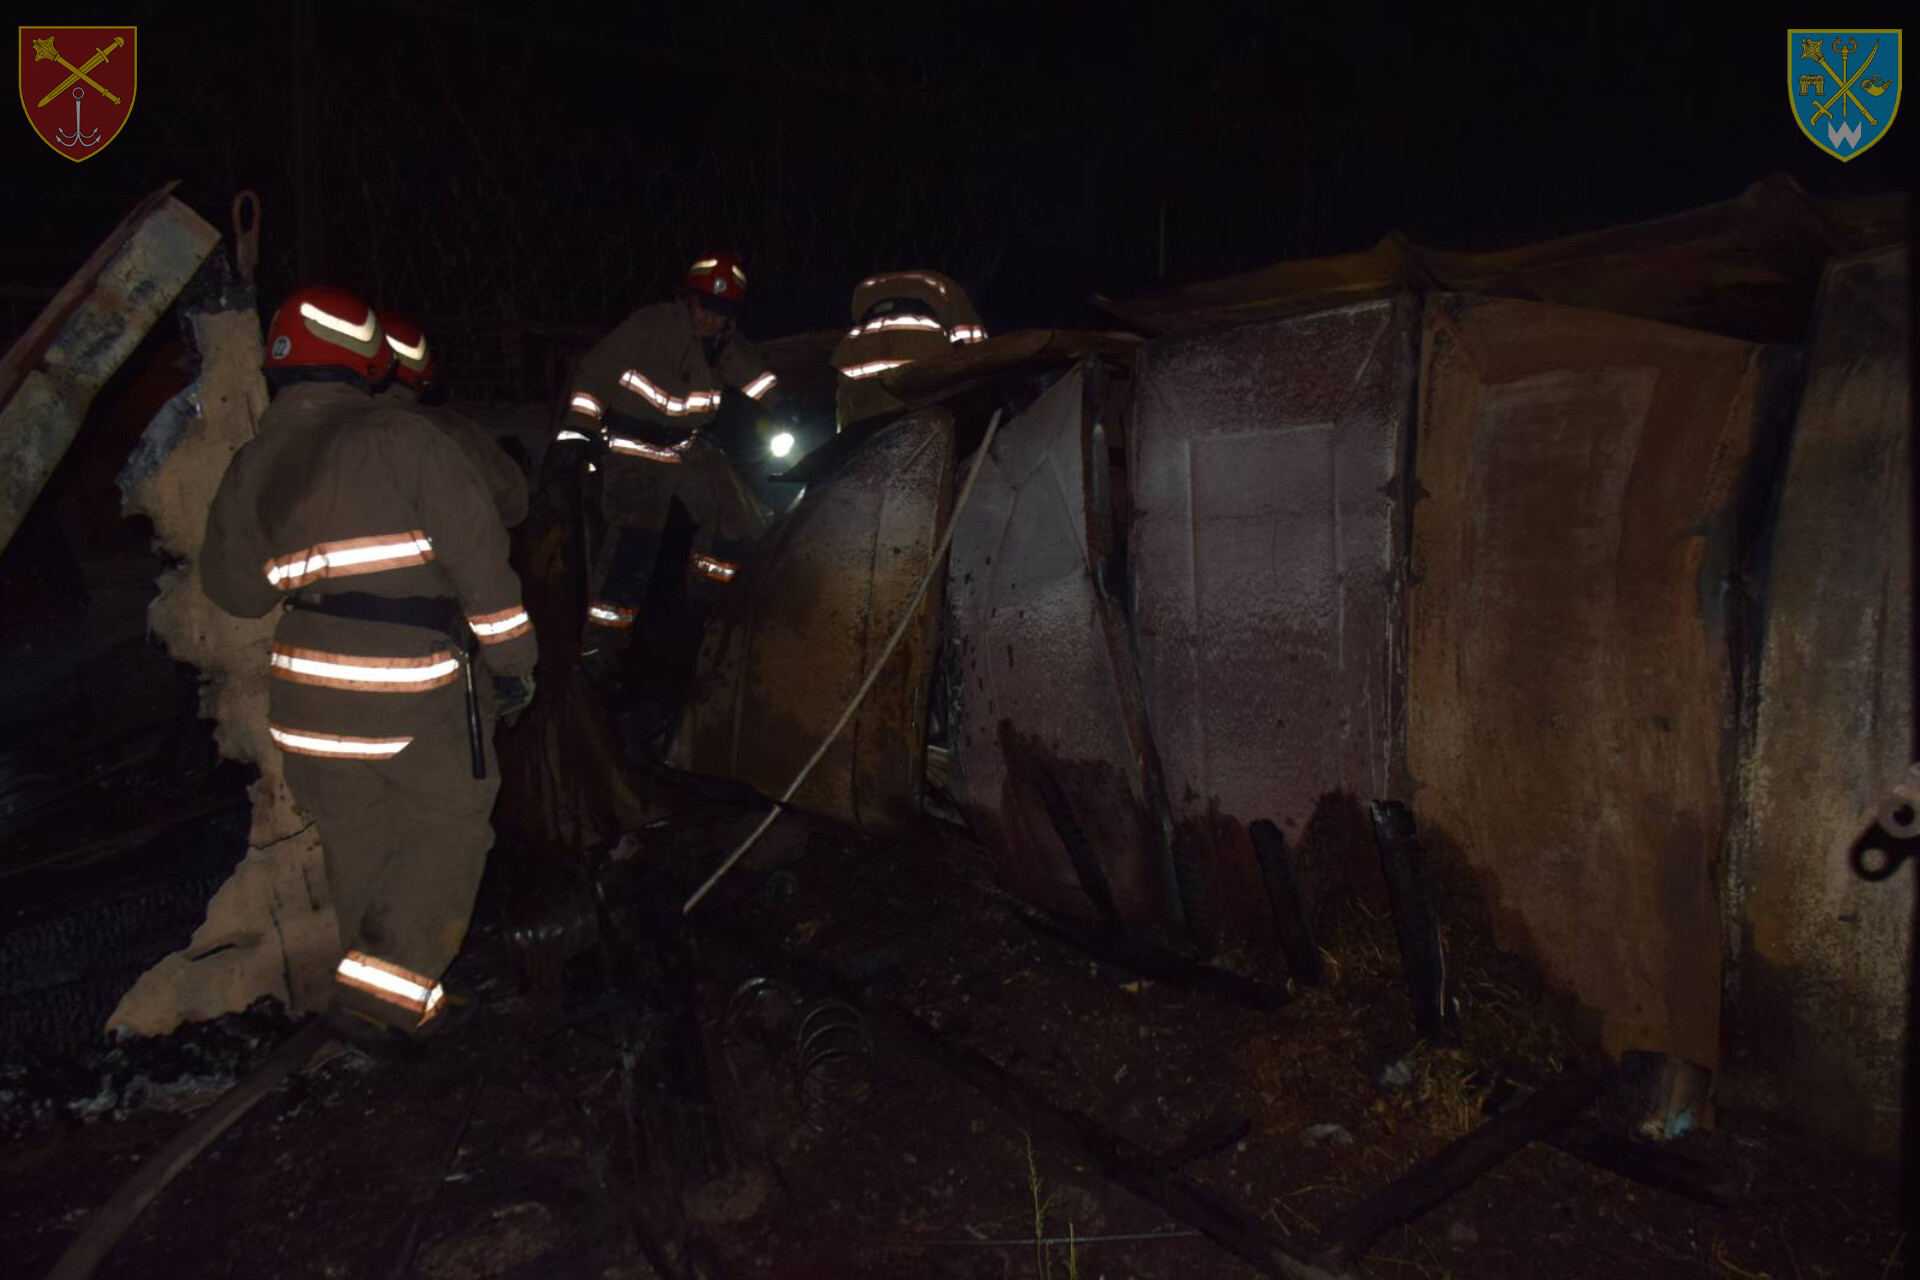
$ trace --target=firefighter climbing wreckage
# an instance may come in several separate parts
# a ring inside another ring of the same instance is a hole
[[[686,567],[697,599],[708,600],[736,576],[743,554],[764,529],[767,514],[743,489],[721,449],[700,435],[721,409],[724,382],[756,402],[767,403],[778,382],[735,328],[747,296],[747,274],[738,259],[720,252],[693,262],[676,300],[640,308],[599,343],[579,362],[551,454],[550,475],[585,466],[600,468],[600,504],[607,532],[593,558],[582,662],[588,676],[610,701],[622,655],[640,616],[674,500],[680,501],[696,526],[694,547]]]

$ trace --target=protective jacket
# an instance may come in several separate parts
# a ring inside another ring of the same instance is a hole
[[[944,356],[955,346],[981,342],[988,336],[965,290],[953,279],[933,271],[899,271],[864,279],[854,292],[851,307],[852,328],[836,346],[829,359],[838,373],[837,422],[839,427],[903,407],[880,383],[881,375],[908,364]]]
[[[211,507],[199,571],[211,601],[238,616],[261,616],[295,592],[310,600],[350,592],[384,598],[423,597],[446,601],[450,617],[470,626],[484,667],[497,676],[531,674],[537,655],[532,623],[521,603],[520,582],[510,566],[500,507],[469,455],[447,431],[413,409],[377,404],[365,393],[340,383],[306,383],[283,390],[264,415],[259,436],[236,454]],[[455,637],[433,627],[290,609],[276,626],[271,651],[271,735],[287,753],[364,760],[395,757],[462,692],[462,657]]]
[[[662,450],[694,436],[718,414],[726,384],[736,387],[751,400],[762,400],[778,383],[774,375],[766,371],[751,345],[737,335],[725,335],[712,346],[695,331],[686,302],[678,300],[639,309],[597,344],[578,364],[557,442],[586,440],[603,443],[614,466],[628,459],[651,460]]]
[[[421,405],[411,388],[395,384],[375,398],[377,402],[402,406],[432,422],[461,448],[493,497],[503,525],[510,529],[520,524],[527,518],[529,507],[528,482],[520,467],[479,425],[459,411],[444,405]]]

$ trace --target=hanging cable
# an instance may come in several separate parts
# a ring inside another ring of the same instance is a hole
[[[766,832],[842,732],[870,690],[912,622],[935,576],[942,572],[945,555],[1000,424],[1002,411],[995,411],[924,576],[909,601],[899,623],[882,652],[828,734],[757,827],[732,852],[683,905],[683,916],[690,913]]]

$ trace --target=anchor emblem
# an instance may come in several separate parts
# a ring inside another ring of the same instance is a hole
[[[75,103],[75,128],[71,136],[63,130],[56,132],[56,137],[62,146],[71,147],[77,144],[83,147],[91,147],[99,141],[99,131],[97,127],[89,133],[83,133],[81,127],[81,101],[86,90],[81,87],[75,87],[72,92]]]

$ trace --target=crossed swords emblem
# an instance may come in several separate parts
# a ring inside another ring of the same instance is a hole
[[[1852,91],[1854,85],[1866,71],[1877,54],[1879,43],[1877,39],[1867,58],[1851,77],[1835,73],[1819,51],[1819,41],[1803,41],[1803,55],[1821,66],[1833,79],[1841,84],[1840,90],[1819,106],[1810,119],[1809,124],[1817,123],[1824,115],[1830,118],[1833,105],[1844,99],[1859,109],[1870,124],[1877,126],[1877,121]],[[1832,48],[1842,56],[1844,73],[1851,53],[1857,51],[1857,39],[1847,43],[1836,39]],[[1847,108],[1842,102],[1843,116]]]
[[[110,55],[124,45],[124,38],[117,37],[104,49],[96,48],[94,56],[77,69],[59,54],[52,38],[34,40],[35,61],[49,60],[57,62],[72,74],[41,99],[37,106],[44,107],[77,80],[82,80],[115,105],[119,105],[120,99],[91,78],[87,73],[108,60]],[[55,132],[61,145],[90,147],[99,141],[99,128],[83,133],[81,118],[81,102],[86,89],[76,86],[72,90],[75,103],[75,128],[71,136],[61,129]]]

